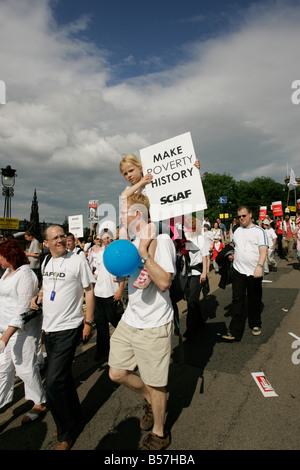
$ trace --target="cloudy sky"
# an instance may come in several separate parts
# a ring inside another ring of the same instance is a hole
[[[0,107],[0,167],[11,166],[18,171],[12,203],[12,217],[29,219],[33,192],[36,187],[39,205],[40,220],[62,222],[66,216],[82,214],[87,226],[88,202],[93,199],[118,207],[118,196],[126,184],[119,172],[119,160],[127,153],[139,154],[139,149],[190,131],[196,152],[201,162],[201,172],[229,173],[237,180],[251,180],[258,176],[269,176],[283,184],[287,166],[300,176],[300,106],[292,103],[292,83],[300,78],[300,1],[272,1],[164,0],[139,1],[133,0],[0,0],[0,79],[6,83],[6,104]]]

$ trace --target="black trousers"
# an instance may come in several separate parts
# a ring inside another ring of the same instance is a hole
[[[80,404],[72,374],[72,363],[74,359],[76,348],[82,335],[83,324],[79,328],[56,332],[45,333],[44,337],[47,354],[48,364],[46,378],[46,397],[49,408],[57,427],[57,440],[61,442],[71,439],[75,436],[77,428],[81,425],[82,421],[81,409]]]
[[[248,317],[248,324],[251,329],[255,327],[261,327],[262,293],[262,277],[258,278],[241,274],[233,268],[232,273],[232,297],[231,314],[232,318],[229,327],[229,331],[237,340],[241,339],[244,331],[247,315],[245,307],[246,299],[247,297]]]
[[[108,355],[109,352],[110,342],[109,323],[113,325],[116,328],[120,319],[120,316],[117,312],[117,302],[115,302],[113,296],[107,298],[99,297],[95,296],[95,301],[94,320],[96,324],[97,338],[97,352],[101,354]]]
[[[187,301],[187,308],[186,327],[189,332],[193,332],[194,330],[199,328],[203,326],[204,320],[201,313],[200,300],[199,301],[201,290],[205,284],[200,284],[200,275],[195,275],[197,276],[191,275],[193,276],[188,276],[187,284],[185,292],[185,297]]]

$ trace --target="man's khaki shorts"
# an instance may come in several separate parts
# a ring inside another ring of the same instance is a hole
[[[113,334],[110,341],[109,366],[116,369],[133,371],[138,366],[140,376],[144,383],[153,387],[164,387],[167,385],[171,352],[171,341],[173,321],[163,326],[152,328],[138,329],[130,326],[121,320]]]

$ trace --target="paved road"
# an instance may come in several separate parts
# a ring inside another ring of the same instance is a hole
[[[299,418],[300,410],[300,344],[298,357],[292,346],[297,340],[290,333],[300,337],[299,309],[300,305],[299,283],[300,273],[297,262],[291,263],[278,259],[278,272],[267,275],[263,287],[263,299],[264,303],[262,335],[255,338],[247,327],[242,342],[228,344],[221,341],[219,336],[225,331],[230,319],[231,286],[223,290],[218,287],[219,276],[212,272],[210,276],[211,291],[207,300],[203,300],[203,313],[206,320],[204,328],[191,340],[183,340],[178,336],[173,336],[173,351],[170,369],[168,410],[166,424],[171,431],[172,441],[168,451],[208,450],[298,450],[300,446]],[[93,358],[95,351],[94,338],[88,345],[78,348],[74,369],[86,424],[83,431],[74,444],[72,450],[103,450],[105,455],[118,455],[118,451],[136,452],[145,433],[139,430],[139,419],[142,413],[143,401],[133,393],[111,382],[108,377],[108,365],[94,362]],[[42,420],[25,427],[20,425],[21,416],[31,407],[24,401],[22,384],[16,383],[15,399],[12,405],[0,413],[0,450],[51,450],[55,447],[54,425],[50,412]],[[264,397],[252,376],[252,372],[263,372],[276,393],[277,397]],[[185,331],[185,302],[180,302],[181,332]]]

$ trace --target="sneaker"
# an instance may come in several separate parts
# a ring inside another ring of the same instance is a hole
[[[151,429],[153,425],[154,420],[153,417],[153,413],[151,404],[146,401],[144,407],[144,414],[140,421],[140,428],[143,430],[147,431]]]
[[[228,341],[235,341],[236,339],[230,332],[226,333],[228,334],[222,335],[222,339],[224,339]]]
[[[133,287],[140,289],[144,289],[147,288],[151,281],[150,277],[145,267],[141,271],[141,272],[136,280],[133,284]]]
[[[166,431],[163,437],[161,437],[153,433],[149,433],[144,439],[142,445],[139,450],[162,450],[166,448],[170,443],[170,433]]]
[[[261,333],[261,329],[258,327],[254,327],[252,330],[252,334],[256,336],[260,335]]]

